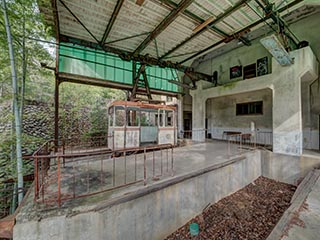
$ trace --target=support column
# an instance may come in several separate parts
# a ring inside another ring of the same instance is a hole
[[[303,152],[303,130],[302,107],[301,87],[303,83],[312,81],[317,78],[318,72],[318,64],[314,55],[309,47],[292,52],[291,55],[295,61],[293,65],[289,67],[282,67],[273,60],[273,75],[278,77],[273,80],[273,152],[293,155],[301,155]]]
[[[178,109],[177,118],[178,132],[178,136],[179,138],[183,138],[184,137],[180,135],[183,135],[184,126],[183,125],[183,97],[180,96],[180,94],[177,98],[177,103]]]
[[[56,74],[55,85],[55,90],[54,105],[55,109],[54,114],[55,114],[54,121],[54,133],[55,147],[55,151],[57,151],[57,148],[59,144],[59,86],[60,82],[58,77]]]
[[[301,85],[300,80],[296,75],[294,77],[295,71],[290,71],[285,75],[286,79],[291,79],[284,81],[275,83],[273,93],[273,151],[276,153],[280,153],[292,155],[301,155],[303,148],[302,120],[301,92]]]
[[[200,82],[197,82],[197,89],[195,90],[190,91],[190,95],[192,96],[192,139],[193,141],[204,142],[205,140],[205,123],[206,99],[203,95],[202,91],[203,89],[203,85],[202,81],[198,81]]]

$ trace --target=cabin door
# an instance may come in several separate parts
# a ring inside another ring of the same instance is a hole
[[[149,111],[144,110],[146,111],[141,111],[141,122],[140,135],[140,139],[141,145],[152,144],[157,144],[158,140],[158,135],[157,116],[157,111],[147,110]]]

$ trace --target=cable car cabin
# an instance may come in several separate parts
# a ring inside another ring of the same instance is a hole
[[[177,125],[176,114],[176,107],[174,106],[155,104],[151,104],[139,102],[119,101],[114,101],[108,109],[108,115],[109,123],[108,134],[114,136],[114,141],[107,144],[110,149],[117,149],[137,147],[148,145],[165,144],[176,144],[177,140],[176,125]]]

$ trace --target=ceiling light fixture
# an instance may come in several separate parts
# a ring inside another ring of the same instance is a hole
[[[273,35],[260,39],[261,44],[266,48],[281,66],[286,66],[290,65],[294,63],[293,60],[280,42],[274,34]]]

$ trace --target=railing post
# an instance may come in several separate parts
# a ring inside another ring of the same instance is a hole
[[[115,163],[115,151],[113,150],[112,149],[113,153],[112,151],[113,161],[113,186],[115,186],[115,179],[116,181],[115,176],[115,166],[116,168]]]
[[[153,179],[155,176],[155,152],[154,151],[156,150],[153,149],[153,157],[152,166],[153,164],[152,168],[153,174]]]
[[[35,164],[34,168],[35,166],[34,170],[35,186],[35,200],[34,198],[35,202],[38,198],[39,190],[39,183],[38,168],[38,160],[37,156],[34,156],[34,164]]]
[[[61,179],[60,164],[60,156],[58,156],[58,167],[57,165],[58,173],[58,200],[57,198],[58,202],[58,206],[60,209],[61,205]]]
[[[171,176],[174,176],[174,169],[173,171],[174,166],[173,151],[173,144],[171,147]]]
[[[65,168],[65,155],[64,157],[65,153],[65,143],[63,139],[62,141],[62,146],[63,160],[63,165]]]
[[[147,183],[146,172],[146,148],[144,148],[144,185],[148,184]]]
[[[126,150],[124,150],[124,184],[128,183],[127,182],[127,163],[126,165],[127,161],[127,157]]]
[[[44,203],[44,180],[45,176],[44,169],[44,159],[46,158],[41,158],[40,162],[41,160],[41,191],[42,199],[42,203]]]
[[[115,146],[114,133],[112,135],[112,150],[114,151],[115,150]]]

